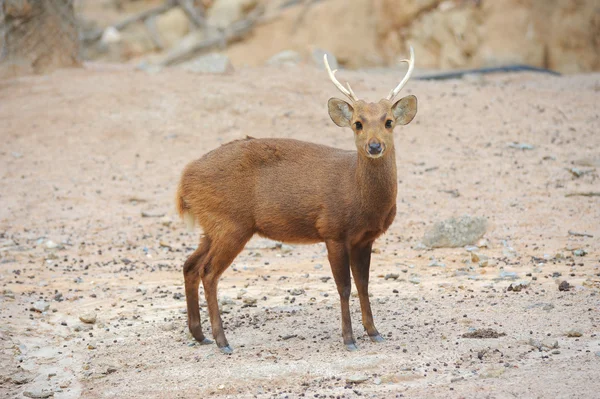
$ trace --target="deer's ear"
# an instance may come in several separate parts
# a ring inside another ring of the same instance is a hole
[[[409,95],[399,100],[393,105],[392,110],[393,114],[396,119],[396,123],[400,125],[405,125],[411,122],[415,116],[417,112],[417,98],[413,95]]]
[[[328,108],[329,114],[333,122],[337,125],[341,127],[346,127],[350,126],[350,122],[354,111],[352,106],[346,102],[342,100],[335,98],[331,98],[328,102]]]

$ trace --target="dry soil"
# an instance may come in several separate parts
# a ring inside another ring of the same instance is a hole
[[[222,278],[219,294],[227,336],[235,351],[231,356],[222,355],[215,346],[197,346],[187,333],[182,264],[198,243],[199,231],[187,232],[174,212],[174,191],[183,165],[225,142],[244,137],[289,137],[353,149],[352,132],[335,127],[326,113],[327,98],[338,95],[324,72],[308,67],[241,69],[230,75],[197,75],[171,69],[152,74],[123,67],[87,65],[85,69],[63,70],[50,75],[0,81],[0,391],[4,398],[52,394],[57,398],[205,398],[388,397],[471,398],[593,398],[600,391],[600,197],[569,194],[600,193],[600,74],[556,77],[530,74],[500,75],[449,81],[410,81],[405,91],[419,97],[419,111],[413,123],[396,131],[399,188],[397,217],[387,234],[377,241],[372,260],[371,291],[376,324],[387,341],[377,345],[364,337],[356,295],[351,301],[354,329],[361,350],[346,353],[341,339],[339,302],[323,245],[289,246],[254,238]],[[419,245],[425,231],[437,221],[465,214],[489,218],[486,244],[475,251],[480,261],[464,248],[427,250]],[[360,96],[374,101],[385,95],[404,72],[341,72]],[[91,312],[97,314],[94,324],[83,323],[79,317]],[[570,291],[558,291],[563,279],[570,283]],[[209,334],[204,306],[201,313]],[[506,290],[522,281],[518,290]]]

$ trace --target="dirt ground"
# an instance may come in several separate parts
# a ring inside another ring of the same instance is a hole
[[[413,123],[396,131],[399,188],[397,217],[387,234],[377,241],[372,260],[371,291],[376,324],[387,341],[376,345],[364,337],[356,295],[351,302],[354,329],[361,350],[347,353],[342,343],[339,301],[322,245],[289,246],[254,238],[222,278],[219,293],[227,336],[235,353],[223,356],[214,345],[197,346],[187,334],[182,264],[198,243],[199,231],[187,232],[174,212],[174,192],[183,165],[222,143],[242,137],[291,137],[349,149],[353,148],[352,132],[335,127],[327,115],[326,101],[337,93],[324,72],[308,67],[242,69],[225,76],[197,75],[175,70],[151,74],[120,66],[89,65],[84,69],[59,71],[51,75],[0,81],[0,391],[3,398],[54,394],[54,398],[189,398],[404,397],[453,398],[593,398],[600,391],[600,197],[568,194],[600,192],[600,74],[557,77],[530,74],[504,75],[439,82],[412,80],[404,91],[419,98],[419,111]],[[437,221],[465,214],[488,217],[487,245],[476,250],[480,263],[464,248],[427,250],[419,245],[425,231]],[[372,101],[386,95],[404,71],[342,72],[358,95]],[[496,338],[466,338],[462,335],[486,327],[501,335]],[[78,318],[92,311],[98,316],[94,324],[83,324]],[[210,331],[206,310],[201,308],[205,331]],[[571,290],[559,291],[558,284],[566,279]],[[508,291],[507,287],[525,281],[523,289]]]

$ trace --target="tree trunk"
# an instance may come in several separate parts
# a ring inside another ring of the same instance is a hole
[[[80,66],[80,52],[78,26],[74,13],[73,0],[0,0],[0,77],[8,77],[36,73],[46,73],[58,68]]]

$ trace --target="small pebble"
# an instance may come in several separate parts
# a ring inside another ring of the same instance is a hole
[[[97,316],[95,312],[89,311],[90,312],[85,312],[79,316],[79,319],[83,322],[89,324],[93,324],[96,322],[97,318]]]
[[[572,329],[568,331],[567,330],[566,335],[568,337],[580,337],[584,334],[578,329]]]
[[[51,305],[47,302],[43,301],[36,301],[32,306],[30,309],[30,310],[42,313],[48,311],[50,306]]]

